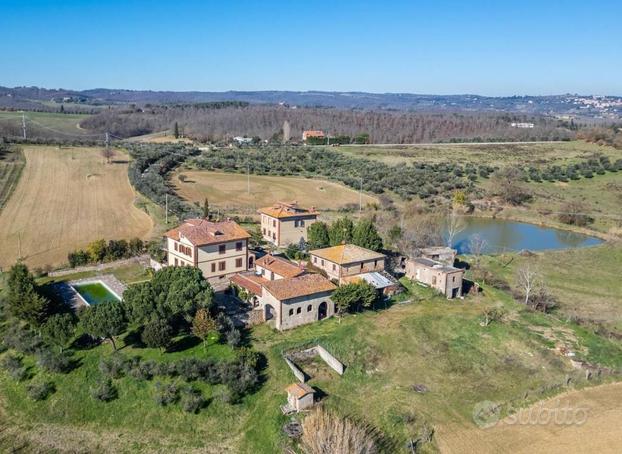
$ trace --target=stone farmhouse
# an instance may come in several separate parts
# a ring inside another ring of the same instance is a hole
[[[316,221],[319,214],[313,206],[311,209],[302,208],[295,201],[290,203],[278,202],[272,206],[259,209],[258,212],[261,216],[261,232],[264,239],[277,247],[285,247],[291,244],[299,244],[301,240],[307,241],[307,227],[311,224]]]
[[[311,265],[325,272],[330,279],[342,284],[349,277],[375,272],[382,272],[385,268],[385,255],[351,244],[345,244],[332,247],[309,251]]]
[[[284,330],[333,316],[335,312],[335,306],[330,297],[336,286],[322,275],[303,272],[298,275],[299,268],[293,263],[288,267],[284,265],[285,260],[280,258],[275,261],[273,256],[272,260],[264,260],[255,272],[240,273],[232,276],[230,280],[233,285],[246,291],[249,295],[250,300],[256,308],[261,309],[263,321],[273,321],[275,329]],[[263,277],[259,268],[264,271]],[[294,272],[296,268],[296,274],[291,276]]]
[[[201,270],[206,279],[213,283],[226,281],[227,277],[236,273],[243,272],[254,267],[254,254],[249,251],[248,245],[249,233],[232,220],[214,222],[204,219],[190,219],[185,221],[179,226],[165,233],[168,266],[194,266]]]
[[[462,289],[464,270],[456,267],[446,265],[440,262],[424,258],[416,258],[407,261],[406,266],[405,273],[408,278],[435,289],[450,299],[462,296]]]
[[[306,142],[308,138],[317,138],[322,139],[320,138],[325,138],[325,134],[323,131],[319,130],[305,130],[304,132],[303,130],[302,138],[303,142]]]

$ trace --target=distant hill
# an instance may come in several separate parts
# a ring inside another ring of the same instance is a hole
[[[83,105],[85,109],[94,106],[124,104],[156,104],[199,103],[225,101],[247,102],[253,104],[283,104],[293,107],[328,107],[341,109],[392,110],[410,112],[506,112],[535,115],[569,116],[578,118],[617,119],[622,118],[622,97],[609,96],[605,97],[570,95],[491,97],[475,95],[428,95],[401,93],[331,92],[321,91],[240,91],[210,92],[190,91],[186,92],[107,89],[102,88],[85,90],[49,89],[34,87],[0,87],[0,108],[55,111],[65,102],[77,109]]]

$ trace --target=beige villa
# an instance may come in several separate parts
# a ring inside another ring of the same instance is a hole
[[[385,255],[351,244],[346,244],[327,248],[310,251],[310,263],[315,267],[325,272],[330,279],[334,280],[340,284],[345,282],[348,277],[369,273],[385,271]]]
[[[405,273],[408,278],[416,281],[435,289],[443,294],[449,299],[462,296],[462,287],[464,270],[425,258],[416,258],[407,261]]]
[[[165,233],[167,256],[167,265],[172,266],[193,266],[201,269],[205,277],[213,283],[224,280],[230,275],[248,270],[254,266],[254,255],[249,252],[248,245],[249,233],[232,220],[228,220],[220,222],[212,222],[205,219],[188,219],[176,228]]]
[[[301,207],[295,202],[288,203],[278,202],[272,206],[259,209],[258,212],[261,216],[261,231],[264,239],[278,247],[285,247],[291,244],[299,244],[301,240],[307,241],[307,227],[311,224],[316,221],[319,214],[314,207],[308,209]]]

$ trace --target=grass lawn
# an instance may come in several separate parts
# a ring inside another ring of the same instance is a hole
[[[622,282],[620,275],[622,260],[622,243],[614,242],[594,247],[559,251],[553,251],[527,258],[515,255],[505,256],[485,257],[483,264],[495,274],[513,283],[516,279],[516,270],[524,263],[528,261],[532,262],[549,288],[558,299],[558,314],[563,317],[574,316],[598,322],[622,334]]]
[[[198,385],[207,397],[213,397],[207,408],[196,415],[185,414],[178,406],[160,408],[153,400],[153,384],[126,377],[115,381],[120,397],[109,403],[94,402],[88,390],[97,379],[99,357],[111,354],[111,346],[103,345],[91,350],[77,350],[82,366],[67,375],[49,374],[59,390],[44,402],[34,402],[26,397],[24,384],[13,381],[4,372],[0,373],[0,410],[11,423],[0,437],[0,445],[22,440],[28,449],[68,447],[80,440],[79,446],[103,452],[225,452],[274,453],[290,445],[280,428],[289,418],[282,415],[278,406],[287,400],[284,388],[296,380],[281,356],[286,351],[320,343],[347,366],[342,377],[321,366],[309,382],[325,396],[324,404],[342,414],[366,421],[381,430],[393,452],[398,452],[427,425],[440,429],[452,427],[474,428],[471,418],[473,406],[484,399],[520,407],[564,390],[566,379],[572,376],[572,387],[586,386],[584,372],[573,369],[567,359],[555,354],[553,347],[562,341],[585,359],[616,367],[622,366],[622,343],[603,339],[587,331],[549,316],[529,311],[512,301],[507,294],[488,288],[479,297],[450,301],[435,295],[431,290],[408,284],[411,294],[386,309],[349,315],[340,320],[335,318],[285,332],[276,332],[264,324],[250,331],[251,345],[266,355],[268,363],[263,384],[257,393],[246,397],[240,404],[232,405],[220,401],[218,387]],[[210,345],[205,353],[202,346],[190,344],[190,348],[172,353],[161,353],[157,350],[129,347],[122,349],[125,354],[166,360],[189,356],[225,358],[233,353],[226,345]],[[504,321],[481,327],[483,307],[500,304],[507,311]],[[411,389],[414,384],[425,384],[430,392],[421,395]],[[436,447],[428,444],[422,452],[434,452]]]

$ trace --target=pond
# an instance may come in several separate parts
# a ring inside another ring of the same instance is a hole
[[[96,282],[92,282],[81,284],[76,284],[72,286],[89,305],[94,305],[102,303],[102,302],[119,301],[119,298],[102,282],[98,281]]]
[[[484,242],[483,253],[515,252],[523,250],[536,251],[574,248],[598,245],[604,241],[602,239],[569,231],[519,222],[487,218],[465,217],[466,226],[465,230],[459,233],[454,240],[454,247],[461,253],[471,253],[471,239],[477,234]]]

